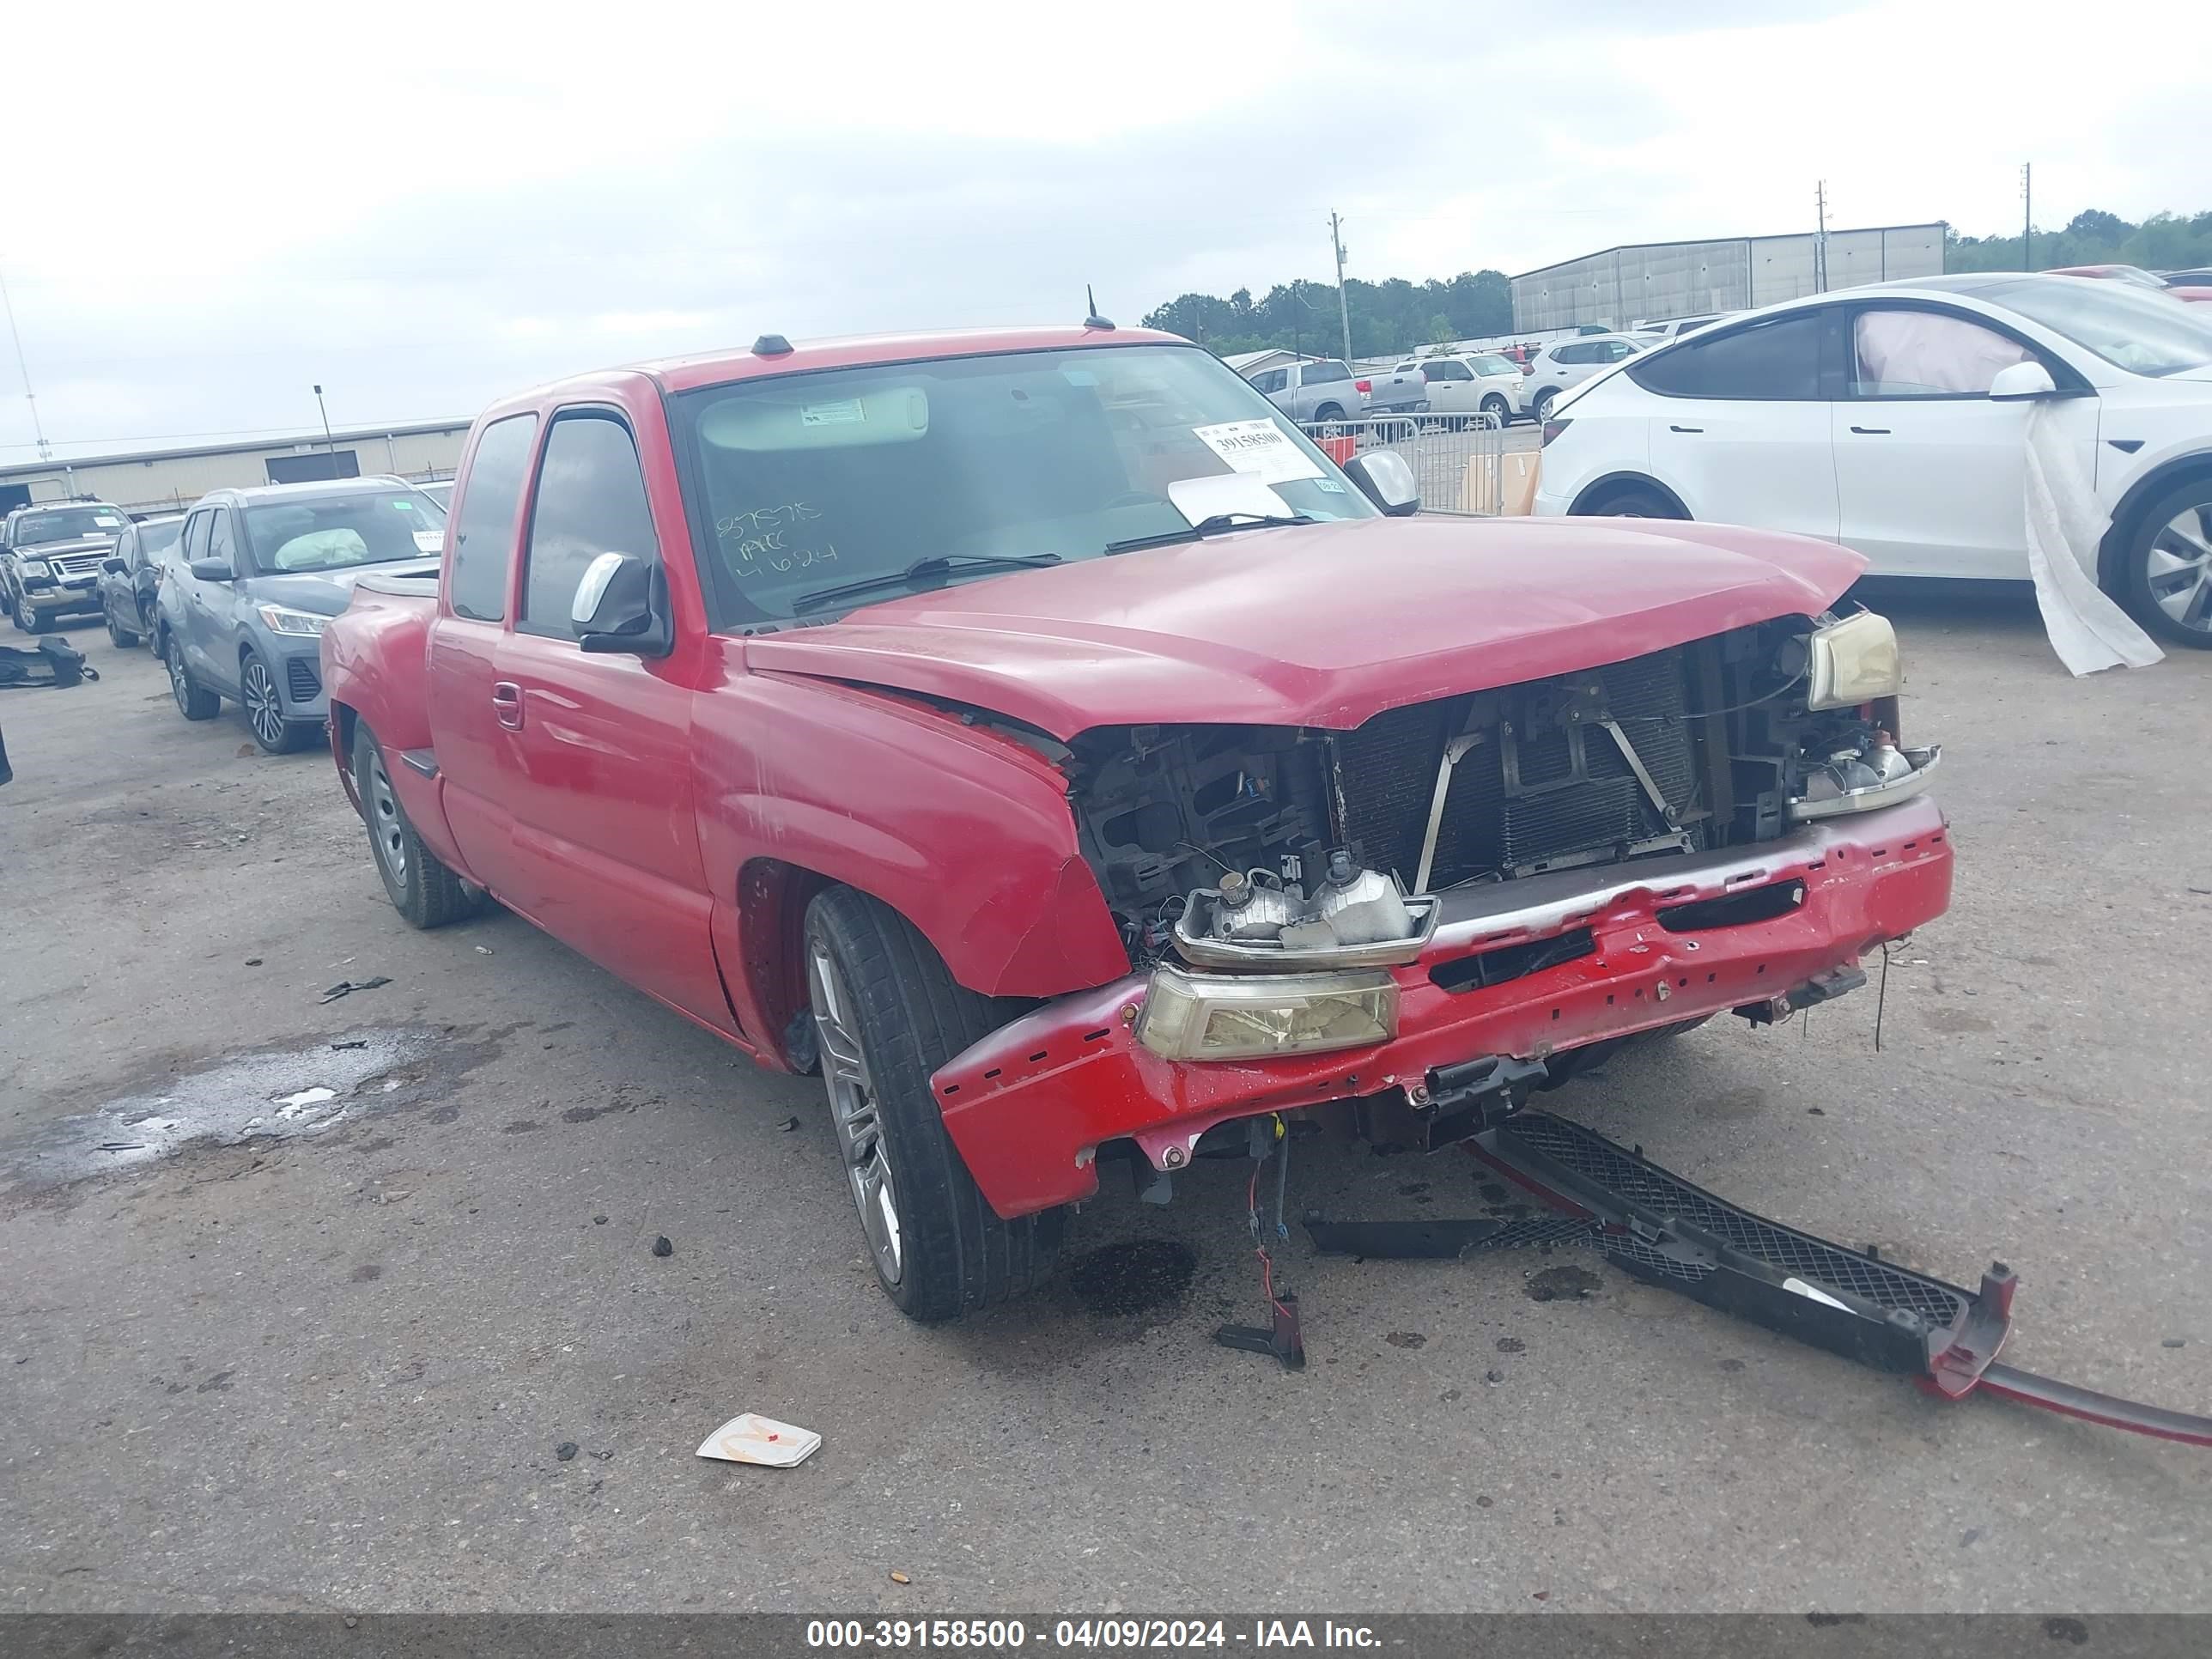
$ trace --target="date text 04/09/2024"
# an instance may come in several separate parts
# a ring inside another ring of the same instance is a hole
[[[884,1650],[936,1649],[990,1652],[1017,1650],[1029,1645],[1066,1650],[1137,1650],[1161,1649],[1248,1647],[1256,1649],[1365,1649],[1379,1645],[1381,1640],[1368,1626],[1299,1619],[1257,1620],[1247,1626],[1221,1619],[1059,1619],[1033,1632],[1020,1620],[818,1620],[808,1621],[805,1635],[807,1647],[818,1650]]]

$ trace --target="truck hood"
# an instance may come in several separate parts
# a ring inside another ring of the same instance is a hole
[[[1601,665],[1778,617],[1821,612],[1858,576],[1865,561],[1832,543],[1743,528],[1651,520],[1370,519],[1249,532],[1183,545],[1019,572],[861,608],[836,623],[747,639],[744,659],[754,670],[825,678],[949,698],[1021,720],[1064,740],[1094,726],[1197,722],[1352,728],[1389,708]]]
[[[240,585],[248,597],[258,602],[279,604],[309,613],[335,616],[347,608],[355,584],[369,574],[393,576],[434,575],[440,568],[440,558],[433,556],[419,559],[371,563],[323,572],[262,574],[246,578]]]

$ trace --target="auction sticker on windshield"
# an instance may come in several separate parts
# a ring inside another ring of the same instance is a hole
[[[1193,434],[1224,458],[1237,471],[1255,476],[1262,482],[1271,483],[1322,477],[1322,469],[1271,420],[1255,419],[1193,428]]]

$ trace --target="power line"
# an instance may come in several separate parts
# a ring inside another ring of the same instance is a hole
[[[44,433],[12,305],[12,297],[9,293],[3,270],[0,270],[0,305],[4,307],[24,388],[24,395],[28,404],[40,459],[45,461],[52,459],[51,449]]]

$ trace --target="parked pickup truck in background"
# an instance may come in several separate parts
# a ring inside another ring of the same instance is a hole
[[[820,1070],[852,1199],[884,1289],[916,1318],[949,1317],[1035,1283],[1109,1163],[1158,1194],[1198,1155],[1245,1147],[1251,1120],[1326,1106],[1381,1139],[1449,1146],[1634,1038],[1735,1010],[1757,1024],[1863,983],[1860,958],[1945,909],[1952,856],[1943,816],[1923,794],[1938,751],[1899,746],[1896,639],[1881,617],[1831,611],[1862,562],[1833,544],[1714,525],[1419,518],[1403,458],[1378,448],[1340,470],[1223,364],[1173,336],[1095,327],[789,346],[590,374],[495,404],[469,436],[439,577],[362,576],[320,641],[333,756],[392,902],[419,927],[455,921],[489,894],[772,1069]]]
[[[1308,423],[1358,419],[1366,415],[1370,383],[1359,377],[1341,360],[1324,359],[1287,364],[1254,374],[1250,383],[1293,421]]]
[[[1428,407],[1429,383],[1421,361],[1408,358],[1387,369],[1368,371],[1365,375],[1368,386],[1367,412],[1371,415],[1421,411]]]

